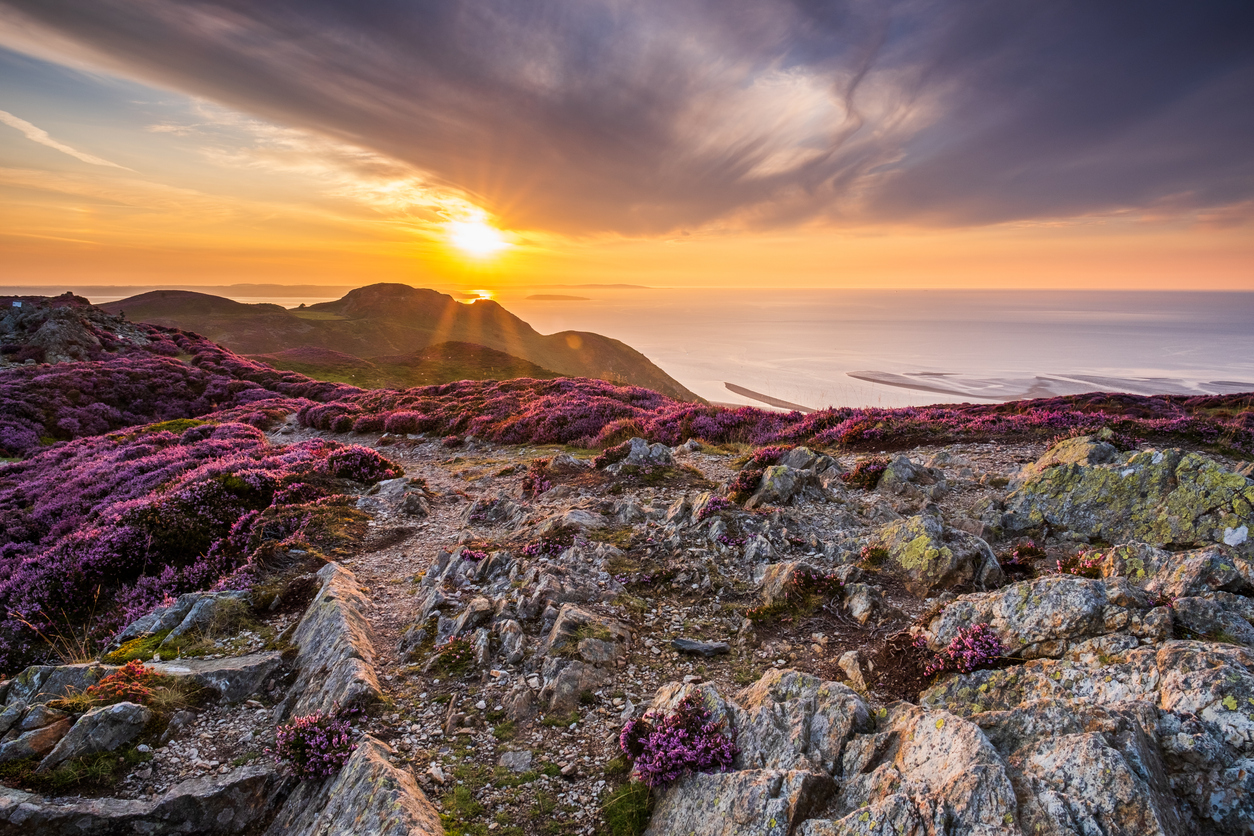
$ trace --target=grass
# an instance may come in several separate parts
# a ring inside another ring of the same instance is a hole
[[[505,742],[512,740],[516,737],[517,733],[514,721],[505,721],[495,726],[492,731],[493,737],[499,741]]]
[[[652,810],[652,797],[649,788],[642,783],[633,781],[622,785],[608,795],[602,805],[602,811],[610,836],[641,836],[647,827]]]
[[[132,746],[123,750],[97,753],[73,759],[46,773],[35,772],[42,758],[34,757],[0,764],[0,781],[38,793],[50,795],[64,795],[71,791],[81,791],[87,789],[107,789],[134,766],[151,759],[151,754],[142,753]]]
[[[566,727],[579,722],[581,718],[577,710],[572,709],[568,715],[554,714],[547,715],[541,720],[541,724],[545,726],[556,727]]]

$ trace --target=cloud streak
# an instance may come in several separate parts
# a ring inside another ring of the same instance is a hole
[[[425,183],[465,194],[513,226],[573,233],[652,234],[699,227],[776,227],[811,222],[847,227],[871,225],[962,226],[1059,219],[1103,213],[1228,211],[1246,215],[1254,192],[1254,49],[1254,7],[1236,2],[1106,4],[1066,0],[1042,4],[924,0],[470,0],[456,3],[416,3],[397,0],[276,0],[262,4],[204,0],[0,0],[26,26],[72,41],[116,70],[402,162]]]
[[[131,170],[110,161],[78,150],[66,144],[53,139],[48,133],[29,122],[13,115],[6,111],[0,110],[0,121],[14,128],[20,132],[28,139],[34,142],[59,151],[83,162],[95,165]]]

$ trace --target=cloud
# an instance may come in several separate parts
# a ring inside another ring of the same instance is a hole
[[[93,155],[78,150],[54,139],[45,131],[26,121],[6,111],[0,110],[0,121],[18,130],[29,140],[62,152],[81,161],[91,164],[129,170],[125,167]]]
[[[1042,4],[916,0],[478,0],[436,4],[378,0],[276,0],[260,4],[171,0],[0,0],[23,43],[73,40],[83,51],[64,60],[97,64],[355,148],[413,171],[422,188],[462,194],[518,227],[584,233],[650,234],[707,226],[868,225],[965,226],[1177,208],[1183,213],[1249,205],[1254,195],[1254,50],[1254,6],[1228,0],[1180,4],[1150,0],[1132,6],[1065,0]]]

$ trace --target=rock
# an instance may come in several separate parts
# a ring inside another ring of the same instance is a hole
[[[619,473],[625,468],[635,468],[661,466],[670,466],[673,462],[670,450],[666,445],[660,443],[651,445],[643,439],[637,437],[629,440],[629,451],[627,456],[619,462],[610,465],[605,469],[611,473]]]
[[[53,750],[74,724],[70,719],[66,718],[47,725],[17,734],[0,743],[0,763],[28,758],[43,757]]]
[[[533,690],[525,685],[518,683],[513,686],[502,702],[508,720],[520,725],[527,723],[534,718],[539,711],[537,699]]]
[[[795,589],[801,577],[810,574],[817,575],[822,574],[818,569],[808,563],[799,561],[787,561],[766,566],[761,582],[764,605],[770,606],[784,602],[789,594]]]
[[[515,528],[522,524],[527,515],[527,510],[510,499],[494,496],[489,496],[474,500],[461,515],[463,525],[472,525],[503,526]]]
[[[550,657],[545,659],[542,670],[544,683],[539,694],[539,703],[545,712],[561,713],[569,712],[579,704],[581,695],[586,692],[594,691],[606,680],[607,672],[593,664],[577,660],[570,660]]]
[[[228,704],[238,703],[262,692],[264,683],[283,666],[282,654],[276,651],[271,651],[218,659],[186,659],[168,663],[150,663],[146,666],[163,674],[189,679],[197,685],[215,692],[219,701]]]
[[[318,572],[322,587],[293,632],[292,641],[299,648],[295,661],[299,672],[294,686],[280,707],[279,717],[302,716],[316,712],[329,713],[358,703],[372,701],[382,696],[375,672],[374,649],[370,626],[365,616],[369,601],[351,573],[335,563],[330,563]]]
[[[708,657],[729,653],[731,648],[727,642],[707,642],[684,638],[675,638],[671,644],[679,652],[691,655],[697,655]]]
[[[1118,449],[1106,441],[1094,436],[1079,436],[1062,440],[1054,445],[1034,463],[1025,467],[1021,473],[1021,478],[1029,478],[1037,475],[1054,466],[1073,464],[1087,466],[1106,464],[1116,461],[1119,457]]]
[[[132,741],[140,735],[146,726],[155,716],[151,709],[135,703],[123,702],[91,709],[81,717],[41,762],[38,768],[38,772],[48,772],[67,760],[79,757],[113,750]]]
[[[931,711],[906,703],[895,703],[877,723],[877,733],[860,736],[851,742],[841,761],[845,781],[823,817],[827,822],[811,821],[797,832],[810,834],[897,833],[896,827],[914,823],[944,822],[935,832],[926,827],[918,832],[985,834],[1008,833],[1016,821],[1017,803],[1003,760],[977,725],[943,711]],[[880,829],[888,822],[893,829]]]
[[[739,769],[804,769],[830,775],[837,770],[845,742],[855,733],[870,730],[870,714],[863,699],[846,686],[792,670],[770,670],[758,681],[737,694],[732,711],[741,751],[734,762]]]
[[[944,525],[939,518],[929,515],[919,515],[890,523],[882,528],[877,536],[878,543],[888,551],[890,564],[902,572],[908,588],[916,595],[925,596],[935,591],[971,584],[981,587],[996,586],[1004,575],[989,545],[973,535]]]
[[[1006,712],[987,712],[976,719],[1007,762],[1009,774],[1022,803],[1019,820],[1025,832],[1049,832],[1065,821],[1079,832],[1175,834],[1195,831],[1190,813],[1174,796],[1166,768],[1152,734],[1157,724],[1156,713],[1146,704],[1114,709],[1060,701],[1033,701]]]
[[[175,713],[171,718],[167,726],[160,739],[159,744],[163,746],[171,740],[177,737],[188,725],[195,720],[197,715],[192,711],[184,709]]]
[[[1142,543],[1132,543],[1117,546],[1104,553],[1101,565],[1102,576],[1127,578],[1131,583],[1163,596],[1174,598],[1197,596],[1219,591],[1246,596],[1254,595],[1254,564],[1223,546],[1211,546],[1184,552],[1171,552]]]
[[[498,765],[509,769],[517,773],[527,772],[531,769],[533,756],[530,751],[523,750],[521,751],[507,751],[502,753],[498,760]]]
[[[1224,470],[1212,460],[1200,454],[1171,449],[1128,453],[1106,464],[1057,464],[1031,474],[1007,500],[1003,524],[1008,532],[1025,532],[1046,526],[1055,531],[1067,531],[1094,540],[1113,542],[1139,541],[1176,550],[1222,543],[1233,547],[1246,558],[1254,556],[1254,543],[1238,534],[1243,525],[1247,531],[1254,520],[1254,484],[1241,475]]]
[[[849,681],[856,690],[863,693],[868,690],[861,669],[861,658],[858,651],[847,651],[838,660],[838,666],[845,674]]]
[[[1176,625],[1197,635],[1214,640],[1254,646],[1254,627],[1250,624],[1254,615],[1254,601],[1227,593],[1211,593],[1204,597],[1188,597],[1175,599],[1172,608],[1172,615]]]
[[[1013,584],[994,592],[963,595],[948,605],[928,623],[929,645],[935,651],[947,646],[965,626],[988,622],[1001,640],[1007,654],[1027,658],[1062,656],[1070,647],[1094,637],[1120,632],[1139,634],[1155,641],[1158,632],[1149,616],[1152,610],[1148,596],[1130,585],[1065,575],[1054,575]]]
[[[175,638],[192,632],[210,633],[215,624],[232,617],[231,611],[239,612],[246,609],[248,593],[240,591],[227,591],[202,594],[189,610],[184,618],[173,628],[162,644],[163,648]]]
[[[949,493],[949,487],[942,471],[915,463],[905,456],[898,456],[889,463],[877,485],[877,490],[915,500],[938,501]]]
[[[630,637],[630,629],[619,620],[599,615],[570,603],[561,605],[552,627],[538,652],[543,655],[550,655],[560,652],[568,652],[579,647],[584,639],[592,638],[605,642],[617,644],[620,648],[614,651],[615,655],[624,652],[623,647]]]
[[[501,657],[506,665],[516,665],[524,658],[526,637],[521,626],[517,621],[510,619],[497,623],[494,627],[501,641]]]
[[[319,782],[312,781],[302,782],[290,796],[266,831],[266,836],[321,836],[325,834],[352,834],[356,836],[436,836],[444,833],[437,811],[423,793],[410,772],[393,767],[386,758],[391,751],[386,745],[367,735],[359,742],[356,750],[341,770],[331,779]]]
[[[553,456],[548,465],[548,470],[557,473],[575,473],[586,472],[592,468],[591,463],[577,458],[568,453],[563,452]]]
[[[745,502],[745,508],[750,510],[766,505],[786,505],[802,499],[818,499],[823,497],[816,474],[808,470],[799,470],[782,464],[766,467],[755,493]]]
[[[48,701],[84,691],[118,667],[95,663],[87,663],[61,666],[39,665],[26,668],[11,680],[5,702],[6,709],[16,707],[23,709],[30,704]],[[0,721],[0,733],[7,730]]]
[[[744,770],[729,773],[691,774],[682,778],[665,791],[657,802],[645,836],[671,836],[678,833],[687,836],[789,836],[797,822],[804,820],[811,811],[821,808],[834,791],[834,783],[830,777],[799,771],[786,772],[775,770]]]
[[[143,834],[153,836],[193,833],[209,836],[224,836],[242,833],[266,821],[296,781],[278,774],[271,767],[247,766],[222,774],[184,781],[154,801],[135,801],[107,798],[59,800],[54,805],[36,795],[0,787],[0,836],[107,836],[118,834]]]

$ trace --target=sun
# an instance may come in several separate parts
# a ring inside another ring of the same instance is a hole
[[[475,258],[483,259],[491,257],[512,246],[501,232],[482,218],[463,219],[446,223],[446,234],[450,243],[465,254]]]

